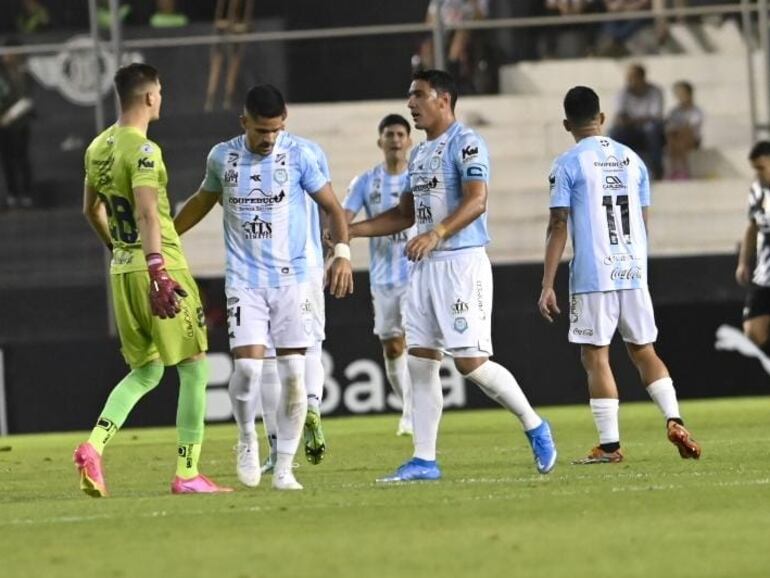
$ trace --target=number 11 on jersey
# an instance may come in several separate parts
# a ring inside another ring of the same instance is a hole
[[[614,198],[610,195],[604,195],[602,204],[605,208],[608,228],[609,240],[611,245],[617,245],[619,241],[614,208],[615,203],[620,209],[620,214],[621,218],[620,227],[620,234],[623,236],[624,244],[631,244],[631,237],[629,211],[629,202],[628,195],[619,195]]]

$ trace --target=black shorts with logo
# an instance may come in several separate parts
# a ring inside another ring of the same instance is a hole
[[[768,287],[751,284],[748,290],[743,311],[743,317],[744,321],[764,315],[770,315],[770,287]]]

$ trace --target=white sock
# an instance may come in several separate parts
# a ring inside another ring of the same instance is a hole
[[[304,380],[305,359],[303,355],[294,354],[277,357],[277,368],[281,384],[279,400],[277,411],[277,452],[294,456],[298,448],[304,425],[307,409],[307,398]]]
[[[413,427],[414,457],[431,461],[436,459],[436,447],[439,425],[441,418],[443,406],[443,393],[440,378],[440,362],[432,359],[428,359],[409,355],[407,362],[412,385],[413,409]]]
[[[600,444],[619,443],[620,439],[619,434],[618,411],[619,411],[619,400],[610,398],[599,398],[597,399],[590,399],[590,406],[599,436],[599,440]]]
[[[407,364],[407,356],[405,353],[393,359],[385,358],[386,376],[391,386],[396,394],[402,402],[403,406],[402,415],[405,419],[410,420],[412,411],[412,396],[408,365]]]
[[[294,454],[282,453],[278,453],[276,458],[275,471],[277,473],[288,471],[292,469],[293,465]]]
[[[243,358],[234,360],[234,370],[229,382],[228,390],[234,416],[239,428],[241,442],[250,443],[256,440],[256,434],[255,423],[263,360],[259,359]]]
[[[308,407],[318,412],[320,412],[325,376],[325,371],[322,362],[322,351],[321,342],[319,342],[306,350],[305,357],[305,382],[307,391]]]
[[[681,418],[679,410],[676,392],[673,386],[673,380],[669,377],[665,377],[657,380],[647,386],[647,392],[660,410],[667,419],[677,418]]]
[[[262,374],[262,379],[260,387],[263,415],[263,421],[266,434],[271,451],[275,451],[273,447],[277,438],[277,411],[280,393],[280,381],[277,370],[276,358],[266,358],[263,363]]]
[[[514,377],[506,368],[495,362],[488,360],[465,377],[478,385],[484,393],[517,416],[526,432],[542,425],[542,420],[533,409]]]

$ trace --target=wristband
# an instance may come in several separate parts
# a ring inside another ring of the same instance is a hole
[[[158,253],[151,253],[146,256],[146,262],[149,270],[157,270],[165,268],[165,262],[162,254]]]
[[[444,239],[447,233],[447,227],[439,222],[433,229],[434,232],[438,235],[440,239]]]
[[[350,261],[351,259],[351,253],[349,245],[344,243],[337,243],[334,247],[334,257],[337,258],[341,257]]]

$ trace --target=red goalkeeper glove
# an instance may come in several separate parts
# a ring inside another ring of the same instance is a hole
[[[150,280],[150,288],[149,295],[152,313],[162,319],[173,318],[180,310],[179,299],[188,296],[183,288],[173,279],[169,275],[165,268],[165,263],[162,255],[157,253],[146,254],[146,259]]]

